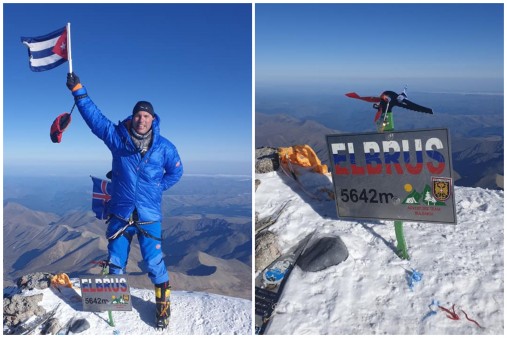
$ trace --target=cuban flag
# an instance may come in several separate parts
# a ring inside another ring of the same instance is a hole
[[[67,31],[66,26],[44,36],[34,37],[21,37],[21,42],[28,47],[29,61],[31,70],[37,72],[49,70],[62,64],[68,60]]]
[[[107,219],[108,215],[108,204],[111,198],[112,191],[112,183],[109,181],[91,176],[93,183],[92,208],[96,215],[97,219]]]

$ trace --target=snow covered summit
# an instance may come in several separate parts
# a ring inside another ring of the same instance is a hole
[[[449,334],[504,334],[504,200],[503,191],[474,188],[455,187],[456,207],[458,221],[456,225],[404,222],[404,229],[410,261],[402,260],[396,254],[396,238],[392,221],[341,220],[337,217],[334,199],[326,197],[325,192],[332,188],[331,176],[301,171],[299,178],[302,186],[279,170],[255,175],[260,182],[255,193],[255,204],[259,219],[267,218],[278,210],[280,206],[290,200],[276,222],[264,231],[270,231],[275,235],[282,254],[315,229],[314,237],[339,236],[347,246],[349,253],[348,260],[319,272],[305,272],[296,266],[289,278],[274,314],[267,334],[289,334],[293,335],[312,334],[430,334],[434,335]],[[414,269],[422,275],[421,280],[411,283],[410,276]]]
[[[114,327],[108,326],[108,312],[83,312],[80,298],[69,298],[52,287],[43,290],[35,289],[28,291],[23,291],[23,295],[43,294],[42,301],[39,305],[50,311],[60,304],[55,316],[63,327],[69,320],[84,318],[90,323],[90,328],[81,333],[87,335],[153,335],[163,334],[178,335],[187,335],[232,334],[250,335],[252,331],[251,301],[243,299],[200,292],[176,291],[171,292],[171,318],[169,328],[163,331],[158,331],[154,328],[155,308],[155,296],[153,290],[131,288],[132,306],[132,311],[113,312]],[[79,284],[79,279],[72,279],[74,285]]]

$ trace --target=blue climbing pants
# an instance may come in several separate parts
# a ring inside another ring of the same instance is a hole
[[[137,234],[141,252],[143,259],[147,266],[148,271],[148,275],[153,284],[163,283],[169,281],[169,276],[164,262],[160,239],[162,231],[160,222],[145,224],[136,226],[132,225],[125,229],[124,233],[113,239],[109,240],[108,246],[109,256],[109,274],[124,274],[128,259],[132,238]],[[127,224],[127,222],[112,216],[106,231],[106,237],[110,237]],[[139,226],[145,233],[138,228]],[[146,233],[151,235],[147,237]]]

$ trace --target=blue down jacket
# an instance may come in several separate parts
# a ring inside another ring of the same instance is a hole
[[[142,159],[129,133],[132,116],[127,117],[124,121],[115,124],[105,117],[93,102],[86,94],[86,90],[84,87],[72,93],[76,99],[76,104],[83,118],[93,133],[103,141],[110,150],[113,158],[112,163],[112,196],[108,208],[109,213],[123,219],[128,220],[133,211],[137,208],[140,222],[161,221],[162,217],[161,207],[162,193],[178,182],[183,173],[183,166],[176,148],[170,141],[160,135],[159,118],[156,114],[152,126],[153,133],[152,146]]]

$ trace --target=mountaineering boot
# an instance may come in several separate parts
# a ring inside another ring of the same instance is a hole
[[[169,285],[169,281],[155,285],[156,307],[156,327],[159,329],[165,329],[169,325],[170,313],[170,292],[171,286]]]

